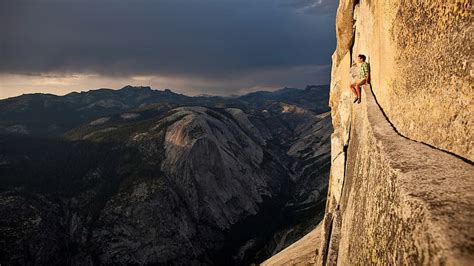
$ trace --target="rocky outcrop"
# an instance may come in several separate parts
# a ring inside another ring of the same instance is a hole
[[[403,1],[341,0],[339,6],[336,25],[338,44],[333,57],[330,103],[334,132],[331,138],[331,170],[325,216],[318,228],[322,236],[314,241],[316,258],[305,262],[310,264],[325,265],[472,265],[474,261],[474,200],[473,131],[472,116],[473,112],[471,42],[472,27],[469,16],[472,11],[471,2],[462,0],[444,1]],[[357,54],[366,54],[371,65],[372,84],[363,87],[362,104],[353,104],[349,85],[358,74],[354,64]],[[298,255],[286,249],[274,258],[286,256],[286,261],[298,261]],[[268,265],[284,265],[278,260],[270,260]]]
[[[321,239],[321,227],[319,224],[316,228],[297,241],[280,252],[274,256],[273,256],[259,265],[265,266],[270,265],[288,265],[297,266],[310,265],[315,263],[318,256],[317,250],[318,246],[314,243],[320,243]]]
[[[161,167],[163,171],[177,187],[182,188],[181,192],[193,216],[197,219],[202,218],[222,229],[226,229],[247,215],[258,213],[258,204],[263,201],[263,196],[270,197],[280,190],[280,183],[284,182],[285,176],[269,176],[264,170],[264,150],[247,135],[231,118],[203,107],[194,107],[192,108],[180,108],[167,119],[174,120],[178,117],[183,117],[168,127],[166,134],[164,145],[166,155]],[[200,198],[199,193],[206,196]],[[270,187],[273,182],[274,188]]]

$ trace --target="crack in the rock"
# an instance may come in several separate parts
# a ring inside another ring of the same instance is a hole
[[[431,144],[421,141],[412,139],[400,133],[394,125],[390,120],[380,104],[379,103],[375,94],[373,90],[372,91],[372,86],[368,86],[371,92],[376,103],[386,120],[397,134],[402,137],[408,140],[422,144],[423,144],[433,149],[446,153],[455,157],[471,165],[474,165],[474,162],[468,159],[449,151],[443,149],[438,147],[436,147]]]

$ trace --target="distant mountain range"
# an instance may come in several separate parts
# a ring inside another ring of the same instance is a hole
[[[320,220],[323,213],[330,165],[330,135],[332,131],[331,118],[327,110],[328,86],[309,86],[305,89],[287,88],[273,92],[257,92],[233,98],[213,97],[190,97],[167,90],[159,91],[144,87],[128,87],[118,90],[102,89],[59,96],[44,94],[32,94],[1,100],[0,171],[0,264],[93,265],[108,264],[215,265],[247,265],[260,262],[284,248],[312,229]]]
[[[231,107],[240,108],[247,111],[263,106],[273,101],[279,101],[297,105],[309,110],[319,113],[327,111],[328,86],[316,86],[312,85],[304,89],[286,88],[273,92],[260,91],[233,98],[227,98],[216,96],[211,97],[207,96],[192,97],[175,93],[170,90],[155,90],[148,87],[137,87],[127,86],[119,90],[107,89],[98,89],[80,93],[73,92],[63,96],[48,94],[26,94],[19,96],[0,100],[0,134],[25,134],[47,136],[58,136],[80,124],[95,118],[122,112],[135,108],[142,108],[149,104],[166,103],[169,107],[188,106]]]

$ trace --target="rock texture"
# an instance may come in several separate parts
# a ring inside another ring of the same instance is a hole
[[[472,43],[471,2],[463,0],[441,1],[408,1],[340,0],[336,24],[338,44],[333,56],[330,103],[334,132],[331,137],[331,171],[324,219],[317,227],[321,232],[320,240],[314,241],[316,258],[307,259],[305,264],[333,265],[474,265],[474,200],[473,131]],[[363,87],[362,104],[353,104],[349,85],[358,74],[354,63],[358,54],[365,54],[370,62],[372,83]],[[268,260],[266,265],[283,265],[300,259],[288,249]],[[287,255],[285,263],[279,259]]]
[[[274,256],[273,256],[259,265],[265,266],[270,265],[288,265],[297,266],[310,265],[315,263],[318,255],[317,252],[317,247],[321,240],[321,228],[319,224],[317,227],[300,239]]]
[[[350,265],[348,264],[417,265],[470,265],[474,260],[474,242],[471,237],[474,219],[473,166],[456,157],[423,144],[406,139],[397,134],[383,115],[371,92],[369,86],[364,89],[363,103],[352,108],[351,128],[341,194],[336,194],[339,190],[330,190],[326,216],[330,218],[331,228],[325,231],[324,236],[326,240],[320,248],[326,252],[319,262],[329,264]]]
[[[362,1],[354,7],[355,30],[352,56],[362,53],[367,55],[372,67],[371,71],[373,91],[385,114],[400,134],[414,140],[428,144],[440,149],[451,152],[474,162],[474,154],[472,134],[474,127],[472,116],[474,112],[473,81],[474,63],[472,59],[473,48],[472,39],[472,2],[468,0],[446,0],[424,1],[408,0],[410,1]]]
[[[187,265],[240,265],[260,262],[294,242],[308,231],[322,218],[330,163],[329,141],[332,130],[330,113],[317,114],[304,108],[277,101],[272,101],[248,113],[236,107],[216,108],[200,106],[172,107],[165,104],[154,104],[92,120],[68,132],[63,139],[45,139],[21,136],[0,136],[0,264],[95,265],[107,264],[120,265],[130,264]]]

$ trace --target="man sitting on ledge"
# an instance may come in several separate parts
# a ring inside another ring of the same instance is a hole
[[[355,94],[356,98],[354,100],[354,104],[355,102],[360,103],[361,101],[361,86],[365,84],[370,84],[370,68],[369,63],[365,62],[366,58],[366,56],[361,54],[359,54],[357,58],[357,61],[360,65],[359,79],[358,79],[350,85],[351,91]]]

